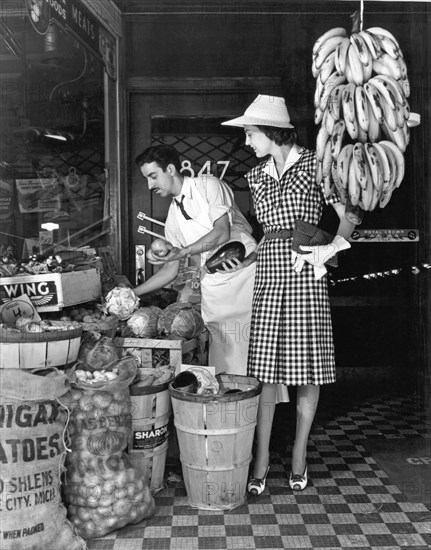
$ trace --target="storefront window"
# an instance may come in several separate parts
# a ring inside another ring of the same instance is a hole
[[[0,106],[0,242],[2,254],[11,253],[17,258],[27,258],[34,254],[49,255],[62,248],[94,247],[106,245],[109,232],[108,189],[105,168],[104,62],[100,46],[103,41],[102,32],[95,21],[79,2],[50,2],[29,0],[25,3],[5,3],[0,22],[1,101]]]

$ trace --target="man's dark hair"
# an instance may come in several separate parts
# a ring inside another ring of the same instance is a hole
[[[294,128],[282,128],[260,125],[256,126],[272,141],[278,146],[290,144],[292,145],[296,143],[298,139],[297,133]]]
[[[140,167],[147,163],[156,162],[161,167],[163,171],[166,171],[168,165],[173,164],[179,173],[181,170],[181,165],[178,153],[175,148],[169,145],[158,145],[149,147],[136,157],[135,161]]]

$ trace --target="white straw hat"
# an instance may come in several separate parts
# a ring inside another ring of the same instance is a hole
[[[266,95],[258,95],[251,105],[246,110],[243,116],[224,122],[221,125],[243,127],[246,125],[259,125],[276,127],[281,128],[295,128],[290,122],[290,118],[286,106],[284,98]]]

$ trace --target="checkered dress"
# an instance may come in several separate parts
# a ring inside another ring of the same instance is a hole
[[[315,281],[313,267],[306,262],[300,273],[294,273],[291,261],[291,238],[265,240],[259,250],[256,269],[248,362],[248,373],[268,383],[283,383],[287,385],[323,384],[335,382],[335,367],[330,307],[327,289],[327,276]],[[336,194],[325,200],[322,188],[315,183],[316,161],[315,153],[304,149],[296,163],[289,168],[278,181],[263,171],[267,161],[261,163],[247,174],[256,214],[266,233],[286,229],[293,229],[295,220],[299,218],[314,224],[319,223],[325,203],[333,203],[339,200]]]

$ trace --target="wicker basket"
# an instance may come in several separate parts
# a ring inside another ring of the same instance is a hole
[[[1,348],[0,357],[0,368],[15,369],[36,369],[53,367],[60,368],[64,368],[74,363],[77,359],[78,354],[81,342],[82,328],[79,327],[72,330],[68,330],[34,333],[16,332],[5,330],[0,330],[0,344]]]

